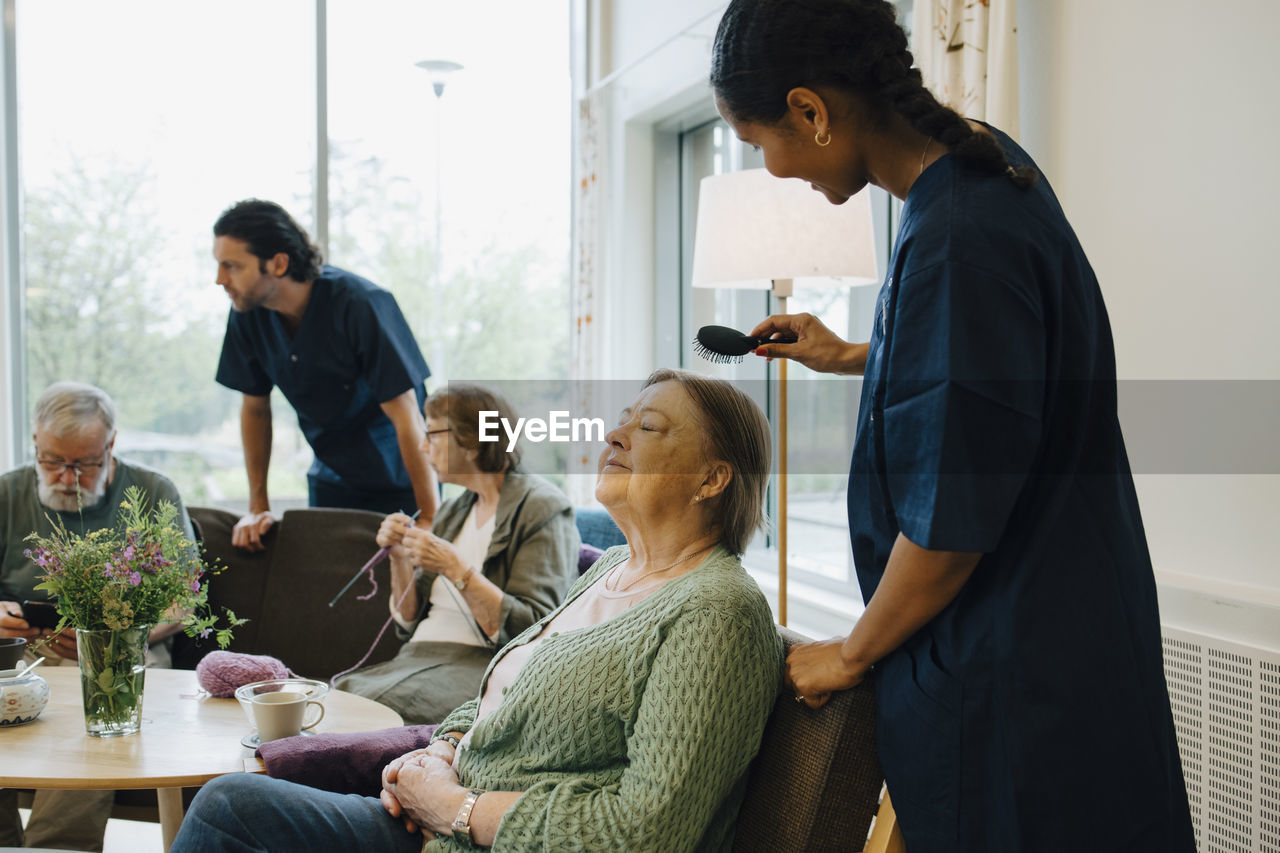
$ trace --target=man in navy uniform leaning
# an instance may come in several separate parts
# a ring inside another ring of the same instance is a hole
[[[267,487],[272,431],[270,391],[277,386],[297,412],[299,425],[316,455],[308,474],[310,505],[361,508],[383,513],[421,509],[418,524],[429,526],[437,505],[436,481],[419,447],[425,433],[421,411],[429,369],[392,294],[363,278],[321,262],[320,252],[293,218],[276,203],[253,199],[238,202],[223,212],[213,227],[217,282],[233,302],[217,373],[217,382],[242,393],[241,432],[250,490],[249,511],[234,528],[233,545],[260,551],[262,536],[274,522]]]

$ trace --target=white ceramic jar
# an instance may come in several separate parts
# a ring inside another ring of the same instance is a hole
[[[25,724],[35,720],[48,703],[50,692],[49,684],[40,674],[20,669],[0,670],[0,726],[13,726]]]

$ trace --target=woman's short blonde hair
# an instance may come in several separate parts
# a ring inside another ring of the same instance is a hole
[[[697,420],[705,438],[704,452],[711,458],[725,461],[732,473],[731,481],[723,492],[714,499],[711,507],[713,523],[720,529],[721,542],[727,550],[738,555],[744,553],[752,537],[766,522],[764,509],[766,488],[771,466],[771,436],[768,422],[762,410],[747,394],[727,382],[683,370],[660,369],[649,375],[644,387],[667,381],[677,382],[694,402]]]
[[[446,420],[457,442],[463,449],[475,451],[477,467],[486,472],[495,473],[516,468],[521,460],[521,449],[519,444],[508,453],[505,441],[479,442],[479,416],[482,411],[497,412],[499,417],[515,424],[517,417],[509,403],[496,391],[477,384],[450,382],[447,386],[431,395],[424,404],[424,417]]]

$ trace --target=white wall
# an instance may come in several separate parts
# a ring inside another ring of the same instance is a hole
[[[1223,0],[1210,4],[1148,0],[1020,0],[1019,13],[1023,142],[1049,177],[1098,274],[1112,319],[1120,379],[1258,379],[1258,392],[1274,395],[1280,376],[1280,290],[1274,250],[1280,219],[1280,160],[1274,151],[1280,125],[1276,56],[1280,6],[1270,0]],[[1142,474],[1138,486],[1154,562],[1163,581],[1280,602],[1279,534],[1280,476]]]
[[[1270,0],[1221,0],[1212,4],[1173,0],[1022,0],[1018,3],[1021,74],[1022,141],[1047,173],[1098,274],[1110,309],[1121,379],[1243,379],[1280,381],[1280,281],[1273,257],[1280,220],[1280,159],[1273,150],[1280,131],[1275,62],[1280,5]],[[641,375],[652,367],[653,171],[650,147],[653,125],[703,96],[708,42],[723,3],[673,0],[596,0],[607,12],[599,51],[610,59],[614,135],[609,176],[618,192],[610,201],[610,308],[604,318],[619,375]],[[1184,476],[1143,474],[1138,479],[1143,512],[1160,582],[1280,604],[1280,579],[1275,556],[1280,550],[1280,476]]]

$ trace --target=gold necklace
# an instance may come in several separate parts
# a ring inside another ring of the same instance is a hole
[[[926,156],[932,141],[932,137],[927,137],[926,145],[922,153],[920,163],[920,174],[922,174],[924,168]]]
[[[625,586],[619,588],[616,580],[614,586],[609,585],[610,577],[621,578],[621,565],[610,573],[605,579],[604,586],[609,592],[624,592],[634,586],[646,577],[666,571],[708,550],[713,546],[708,546],[691,553],[662,568],[647,571],[642,573]]]

